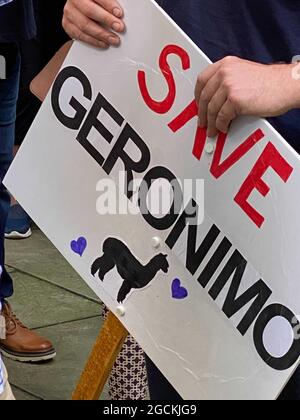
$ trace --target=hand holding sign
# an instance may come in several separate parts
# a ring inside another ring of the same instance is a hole
[[[73,0],[68,0],[65,7],[63,21],[63,27],[70,37],[87,43],[99,48],[107,48],[111,45],[116,46],[120,45],[120,37],[115,33],[122,33],[125,29],[125,25],[121,19],[123,16],[123,11],[117,0],[83,0],[79,1]]]
[[[231,122],[238,116],[242,115],[262,117],[269,117],[281,115],[292,109],[297,107],[299,103],[298,85],[296,80],[292,78],[292,69],[295,65],[264,65],[240,59],[236,57],[227,57],[208,67],[203,73],[199,75],[195,91],[196,101],[199,106],[200,127],[208,127],[208,137],[215,137],[219,132],[227,133]]]

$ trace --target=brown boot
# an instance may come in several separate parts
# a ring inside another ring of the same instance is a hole
[[[51,342],[41,337],[23,325],[13,312],[11,306],[5,301],[2,305],[2,310],[1,315],[5,318],[6,326],[6,339],[0,339],[0,351],[5,357],[22,362],[38,362],[50,360],[56,356],[56,352]]]

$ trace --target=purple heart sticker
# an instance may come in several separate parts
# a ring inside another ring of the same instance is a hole
[[[77,240],[73,240],[71,243],[71,248],[74,253],[80,255],[78,256],[82,257],[87,247],[87,240],[83,237],[81,237]]]
[[[180,300],[184,299],[188,297],[188,293],[187,289],[181,286],[181,282],[179,279],[175,279],[172,284],[172,297],[175,299]]]

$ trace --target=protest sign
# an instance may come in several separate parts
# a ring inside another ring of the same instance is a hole
[[[182,396],[187,399],[276,399],[299,362],[300,349],[298,313],[300,314],[298,253],[300,248],[300,227],[299,212],[300,160],[296,153],[265,120],[242,118],[234,122],[228,135],[221,134],[215,139],[206,139],[206,131],[197,127],[197,108],[193,96],[197,75],[207,67],[209,60],[152,0],[122,0],[128,28],[120,48],[101,51],[76,42],[65,62],[5,181],[6,185],[69,262],[109,308],[116,314]],[[160,202],[162,197],[171,197],[172,206]]]

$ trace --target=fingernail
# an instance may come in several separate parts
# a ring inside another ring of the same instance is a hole
[[[112,29],[117,32],[121,32],[123,27],[122,26],[120,23],[117,22],[113,23],[112,28]]]
[[[100,48],[104,49],[108,49],[109,46],[106,44],[100,41],[99,42],[98,44]]]
[[[119,38],[115,37],[112,37],[112,36],[108,38],[109,45],[110,44],[115,45],[119,45],[120,43],[120,42]]]
[[[113,11],[114,16],[119,17],[123,16],[122,15],[122,11],[118,8],[114,8]]]

